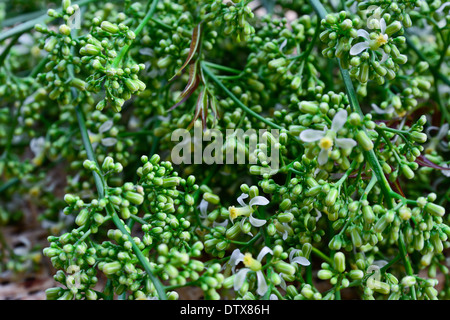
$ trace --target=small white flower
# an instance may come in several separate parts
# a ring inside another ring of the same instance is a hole
[[[45,153],[45,137],[37,137],[39,138],[35,138],[31,139],[30,144],[30,148],[34,155],[34,157],[32,160],[33,163],[38,166],[41,165],[44,159]]]
[[[207,218],[207,214],[208,202],[206,200],[202,199],[198,207],[197,208],[199,209],[200,213],[199,217],[203,219],[205,219]]]
[[[330,130],[326,126],[323,131],[318,130],[310,129],[305,130],[300,133],[300,139],[305,142],[312,142],[319,141],[319,146],[321,150],[318,157],[318,162],[321,166],[327,163],[329,154],[331,151],[334,144],[339,147],[345,149],[350,149],[357,145],[356,141],[350,138],[336,138],[338,131],[343,127],[347,120],[347,110],[341,110],[334,116]]]
[[[442,174],[447,177],[450,177],[450,170],[441,170]],[[449,164],[448,164],[445,163],[440,165],[445,168],[450,168]]]
[[[449,125],[450,124],[446,123],[439,127],[435,126],[431,126],[426,129],[426,133],[428,137],[429,142],[425,148],[425,153],[429,154],[430,153],[437,148],[438,148],[444,151],[449,151],[447,144],[444,140],[444,139],[447,135],[449,130]],[[436,135],[435,136],[431,134],[432,131],[436,131],[437,130],[438,131]]]
[[[302,251],[298,249],[293,249],[289,254],[289,259],[290,263],[296,263],[300,265],[307,266],[311,265],[309,260],[302,256],[295,256],[297,253]]]
[[[248,198],[248,195],[243,193],[237,199],[238,203],[242,206],[239,208],[232,206],[229,207],[230,220],[232,221],[239,216],[243,216],[248,217],[251,224],[256,227],[260,227],[266,223],[266,220],[258,219],[253,217],[253,213],[256,209],[255,210],[254,206],[262,205],[266,205],[270,202],[268,199],[262,196],[257,196],[251,199],[248,205],[242,200]]]
[[[234,290],[237,291],[242,287],[247,276],[248,272],[255,272],[257,277],[257,293],[262,296],[267,292],[268,288],[264,275],[262,271],[262,266],[261,262],[265,255],[269,253],[273,256],[273,252],[269,247],[265,247],[261,249],[261,250],[256,259],[254,259],[250,253],[242,254],[238,248],[234,250],[230,259],[230,264],[231,262],[233,266],[233,270],[238,263],[243,262],[246,267],[239,270],[234,279]]]
[[[112,137],[105,137],[104,139],[104,133],[108,132],[113,126],[114,124],[112,120],[107,120],[100,126],[98,130],[98,134],[95,134],[89,131],[88,130],[90,140],[94,150],[100,141],[103,146],[108,147],[113,146],[117,143],[117,139]]]
[[[357,30],[357,36],[365,39],[365,41],[357,43],[351,47],[350,51],[350,55],[358,55],[369,48],[373,50],[377,50],[381,46],[387,43],[389,36],[385,33],[386,29],[386,23],[383,17],[379,21],[380,32],[374,40],[370,39],[370,35],[366,30],[362,29]],[[387,60],[388,56],[383,50],[382,53],[382,58],[380,62],[382,63]]]
[[[380,114],[386,114],[393,113],[395,110],[393,106],[391,105],[384,109],[381,108],[375,104],[371,104],[372,107],[375,112],[375,113]]]

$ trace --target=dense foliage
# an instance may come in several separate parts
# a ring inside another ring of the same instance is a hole
[[[39,267],[41,259],[49,259],[57,271],[53,276],[59,285],[46,291],[47,299],[178,299],[180,287],[199,288],[205,299],[341,299],[344,289],[360,299],[449,299],[450,283],[446,253],[450,244],[449,205],[449,55],[448,4],[439,0],[257,1],[186,0],[112,1],[12,1],[0,5],[0,226],[19,224],[28,213],[30,203],[38,210],[38,225],[49,233],[46,248],[26,246],[26,250],[13,250],[1,233],[0,272],[24,273]],[[228,140],[219,152],[244,151],[255,163],[174,163],[171,152],[177,143],[172,137],[176,129],[200,129],[207,135],[212,131],[277,129],[280,136],[265,135],[272,144],[269,151],[279,153],[280,169],[270,171],[265,145],[249,148],[250,141]]]

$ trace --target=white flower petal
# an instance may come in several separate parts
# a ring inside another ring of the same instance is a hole
[[[292,249],[289,254],[289,261],[292,261],[293,256],[298,252],[301,250],[297,249]]]
[[[263,247],[257,257],[257,260],[261,262],[261,261],[264,257],[266,254],[271,253],[269,254],[273,255],[273,251],[268,247],[266,246],[264,247]]]
[[[287,238],[288,236],[288,232],[289,231],[285,230],[282,235],[282,239],[285,241]]]
[[[250,206],[259,205],[264,205],[262,206],[269,204],[269,200],[266,198],[262,196],[256,196],[250,200]]]
[[[286,281],[284,280],[283,275],[282,273],[279,273],[279,275],[281,279],[280,286],[282,289],[286,291],[287,287]]]
[[[31,139],[30,144],[30,148],[33,153],[35,156],[40,154],[43,152],[45,145],[45,137],[37,137],[39,138],[35,138]]]
[[[251,270],[248,268],[243,268],[239,270],[239,271],[236,275],[234,281],[234,290],[237,291],[241,288],[246,278],[247,273]]]
[[[267,292],[268,288],[264,275],[260,269],[256,274],[257,274],[257,280],[258,286],[257,293],[262,296]]]
[[[291,261],[297,263],[304,266],[309,266],[310,264],[310,262],[304,257],[299,256],[297,257],[296,257]]]
[[[228,225],[229,221],[230,220],[226,220],[224,221],[220,223],[219,223],[215,221],[213,223],[213,228],[217,226],[227,227],[226,226]]]
[[[245,255],[241,253],[239,249],[235,249],[232,253],[231,255],[228,263],[233,266],[236,266],[238,263],[243,261],[244,256]]]
[[[450,170],[441,170],[442,174],[447,177],[450,177]],[[447,164],[441,164],[441,166],[445,168],[449,168],[449,165]]]
[[[256,227],[260,227],[264,225],[267,221],[265,220],[254,218],[252,214],[251,214],[249,218],[250,224]]]
[[[335,138],[336,145],[341,148],[346,149],[350,149],[357,145],[356,141],[350,138],[337,138],[336,140]]]
[[[389,57],[388,53],[387,55],[386,52],[382,51],[382,60],[381,58],[380,63],[384,63]]]
[[[237,199],[237,201],[240,205],[244,207],[245,206],[246,206],[245,202],[242,200],[247,198],[249,197],[248,194],[242,193]]]
[[[431,137],[431,131],[438,130],[438,136],[441,128],[436,126],[431,126],[426,129],[426,133],[431,139],[432,135]]]
[[[439,13],[443,12],[443,11],[446,7],[450,5],[450,2],[445,2],[443,5],[434,12]]]
[[[108,120],[106,121],[99,127],[98,131],[99,133],[103,133],[108,131],[112,128],[113,124],[114,124],[112,120]]]
[[[448,123],[444,123],[439,130],[437,136],[435,137],[439,140],[440,140],[446,137],[449,130],[449,125]]]
[[[318,161],[319,165],[323,165],[327,163],[328,159],[328,150],[324,149],[322,149],[319,154],[318,159]]]
[[[117,139],[116,138],[108,137],[107,138],[103,138],[101,141],[102,145],[108,147],[113,146],[117,143]]]
[[[301,132],[299,137],[302,141],[307,142],[313,142],[319,140],[325,136],[325,130],[323,131],[311,129],[308,129]]]
[[[269,300],[278,300],[278,297],[274,294],[272,293],[269,298]]]
[[[199,210],[201,214],[200,215],[201,218],[204,219],[207,217],[207,213],[208,203],[206,200],[202,199],[198,207],[197,207]]]
[[[386,109],[382,109],[375,104],[371,104],[372,108],[374,109],[375,113],[380,114],[385,114],[390,113],[394,111],[394,109],[391,105],[387,108]]]
[[[337,132],[342,128],[347,121],[348,114],[346,110],[342,109],[335,114],[335,115],[332,121],[331,128],[332,131]]]
[[[366,30],[362,29],[358,29],[357,32],[357,36],[365,38],[367,40],[371,39],[370,38],[370,35],[369,34]]]
[[[361,53],[365,50],[369,48],[369,43],[367,42],[361,42],[352,46],[350,50],[350,55],[357,55]]]
[[[386,23],[384,18],[381,18],[380,21],[380,29],[382,34],[385,34],[386,27]]]

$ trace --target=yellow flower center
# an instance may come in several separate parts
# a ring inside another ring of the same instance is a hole
[[[233,220],[238,216],[238,212],[237,208],[236,208],[233,206],[229,207],[229,209],[230,219]]]
[[[321,149],[329,150],[333,145],[333,140],[331,138],[327,137],[324,137],[320,140],[319,145]]]
[[[99,134],[90,134],[89,137],[90,142],[92,143],[99,142],[102,138],[103,137]]]
[[[379,34],[375,40],[376,40],[376,42],[379,46],[383,45],[387,43],[387,37],[388,39],[387,35],[383,34]]]
[[[243,215],[248,217],[253,211],[253,209],[249,206],[237,208],[233,206],[230,206],[229,209],[229,214],[230,218],[232,221],[239,216]]]
[[[260,262],[252,257],[251,253],[246,253],[244,256],[243,261],[244,265],[254,271],[257,271],[261,269],[261,267],[262,267]]]

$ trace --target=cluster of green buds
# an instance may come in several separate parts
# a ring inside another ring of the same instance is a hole
[[[408,28],[412,26],[412,20],[410,14],[415,15],[414,9],[418,7],[422,7],[426,1],[417,0],[409,1],[401,1],[382,2],[370,0],[358,0],[358,10],[364,14],[367,19],[374,17],[382,13],[387,13],[391,16],[396,20],[400,21],[404,27]]]
[[[212,263],[207,265],[199,259],[195,259],[201,256],[204,246],[201,241],[196,241],[188,251],[170,248],[165,244],[160,244],[157,248],[158,256],[156,269],[161,269],[161,278],[168,281],[172,287],[180,287],[189,282],[198,287],[204,292],[205,299],[214,300],[220,300],[220,295],[217,291],[221,289],[224,278],[222,272],[222,266],[218,263]]]
[[[102,110],[107,104],[116,112],[120,112],[125,101],[130,99],[132,95],[137,95],[146,89],[145,83],[139,79],[138,74],[145,69],[145,65],[136,63],[130,60],[121,65],[120,64],[130,45],[136,37],[135,33],[126,25],[122,22],[112,23],[106,20],[102,21],[99,17],[94,18],[91,33],[86,36],[86,39],[80,42],[81,47],[79,53],[82,57],[80,62],[88,68],[92,68],[93,72],[86,80],[86,90],[93,92],[99,92],[104,86],[106,98],[96,104],[96,110]],[[120,21],[126,17],[119,17]]]
[[[358,17],[350,19],[347,12],[343,11],[338,14],[329,14],[321,22],[326,29],[321,33],[320,37],[323,42],[327,43],[328,47],[322,51],[323,55],[329,58],[339,57],[341,66],[345,69],[350,69],[350,74],[357,79],[363,86],[370,80],[375,80],[380,85],[385,84],[385,78],[389,80],[394,79],[399,69],[399,65],[407,62],[407,56],[400,53],[398,47],[405,43],[405,37],[401,36],[404,32],[402,23],[396,20],[390,15],[386,13],[377,19],[371,19],[368,27],[375,31],[369,32],[362,28],[356,29],[362,25],[362,20]],[[357,41],[361,38],[365,40],[361,42]]]
[[[322,51],[323,56],[331,59],[335,57],[339,58],[342,66],[345,68],[349,68],[350,52],[352,41],[358,37],[357,28],[359,28],[362,22],[359,17],[352,18],[348,17],[348,13],[344,11],[339,12],[341,13],[329,14],[321,22],[322,27],[326,29],[319,35],[322,42],[327,43],[327,48]]]
[[[243,41],[247,41],[251,35],[255,34],[255,28],[246,20],[253,19],[254,14],[246,2],[246,1],[235,0],[224,4],[222,1],[216,0],[211,4],[211,15],[215,15],[216,19],[212,22],[218,26],[224,26],[223,32],[227,35],[232,35],[238,42]]]
[[[383,123],[377,125],[376,131],[386,144],[386,148],[380,154],[380,162],[383,168],[383,171],[390,176],[390,181],[396,181],[400,174],[409,179],[413,179],[415,175],[413,171],[418,169],[419,165],[416,161],[421,155],[424,147],[421,145],[427,141],[427,135],[423,131],[427,116],[423,115],[414,123],[409,127],[399,130],[389,128]],[[394,138],[396,141],[392,142]]]
[[[39,42],[42,49],[48,52],[44,69],[42,73],[38,74],[38,78],[48,92],[48,97],[53,100],[58,100],[64,105],[74,102],[72,99],[71,88],[75,88],[79,92],[84,92],[86,88],[86,82],[82,79],[74,76],[81,72],[81,58],[73,54],[79,42],[74,33],[74,26],[71,25],[72,18],[80,9],[78,5],[71,5],[69,1],[64,1],[61,13],[53,9],[49,9],[47,13],[51,18],[62,18],[65,23],[60,25],[57,31],[40,24],[35,24],[35,30],[45,35]]]

